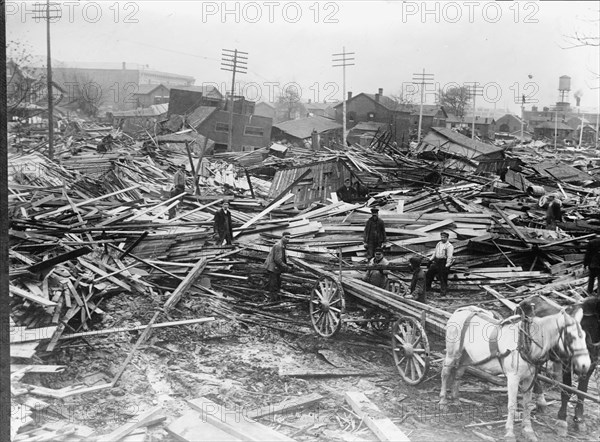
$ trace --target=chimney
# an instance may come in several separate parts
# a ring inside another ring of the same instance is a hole
[[[378,91],[379,96],[383,96],[383,88],[379,88]]]
[[[536,106],[532,106],[532,110],[533,112],[537,112],[538,111],[538,107]]]
[[[126,62],[122,62],[122,69],[125,70],[126,70]]]
[[[574,97],[576,100],[576,106],[579,107],[580,105],[580,103],[581,97],[576,95]]]
[[[352,93],[350,90],[347,94],[347,100],[350,100],[352,97]]]

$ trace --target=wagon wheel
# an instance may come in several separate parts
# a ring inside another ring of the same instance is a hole
[[[430,349],[427,336],[421,324],[413,318],[403,317],[394,323],[392,330],[392,347],[395,363],[398,370],[405,382],[411,385],[417,385],[425,378],[429,365],[429,359]]]
[[[342,323],[342,315],[345,308],[345,304],[343,290],[340,284],[334,279],[325,275],[317,281],[311,293],[309,308],[311,321],[314,329],[319,335],[328,338],[333,336],[340,330]]]

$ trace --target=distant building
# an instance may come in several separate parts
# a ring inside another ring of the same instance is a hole
[[[445,127],[448,115],[443,106],[437,105],[423,105],[421,124],[421,133],[425,134],[433,127]],[[412,111],[410,115],[411,127],[411,132],[418,133],[418,129],[420,112],[420,105],[411,105]]]
[[[262,102],[258,102],[260,103],[256,103],[255,108],[254,114],[258,116],[262,116],[266,117],[271,118],[275,121],[276,113],[276,107],[274,103]]]
[[[565,123],[561,121],[546,121],[539,124],[534,127],[534,138],[548,138],[553,139],[556,132],[558,139],[564,139],[568,137],[573,130],[570,126]]]
[[[308,117],[313,116],[319,116],[328,118],[333,119],[336,117],[335,110],[332,103],[324,103],[312,102],[309,98],[308,103],[303,104],[306,109]]]
[[[253,151],[270,145],[272,124],[271,118],[247,114],[233,113],[233,120],[232,151]],[[214,148],[215,152],[226,152],[228,148],[229,136],[229,129],[230,113],[217,107],[201,106],[185,117],[188,124],[195,129],[202,135],[215,142]]]
[[[473,127],[473,117],[475,120],[475,124],[474,124],[476,135],[480,138],[494,139],[494,134],[495,120],[490,117],[468,116],[470,117],[460,117],[450,114],[446,120],[446,128],[450,129],[454,128],[464,130],[470,133]]]
[[[505,114],[505,115],[497,119],[495,123],[495,133],[501,133],[508,134],[522,130],[521,129],[521,118],[513,114]],[[523,127],[524,131],[527,130],[527,124],[524,124]]]
[[[169,101],[169,116],[174,115],[186,115],[191,113],[200,106],[205,106],[219,108],[224,108],[223,95],[213,86],[176,86],[170,88]]]
[[[329,146],[332,141],[341,141],[342,137],[342,128],[341,124],[333,120],[318,116],[313,117],[307,117],[274,124],[272,137],[273,141],[286,141],[303,147],[306,141],[310,141],[314,130],[318,136],[321,145]]]
[[[191,86],[195,81],[194,77],[146,69],[129,69],[124,62],[121,69],[103,69],[87,68],[53,67],[53,78],[61,87],[67,91],[69,101],[73,102],[82,95],[86,94],[93,99],[98,101],[101,109],[114,111],[134,109],[139,106],[136,95],[140,92],[143,94],[146,89],[143,85],[162,85],[168,88],[175,86]],[[35,68],[43,72],[44,68]]]
[[[146,133],[146,131],[150,133],[154,133],[158,132],[157,127],[158,123],[166,118],[168,107],[167,103],[152,105],[148,107],[124,111],[117,111],[108,114],[112,119],[112,126],[118,128],[129,134]]]
[[[392,141],[396,141],[397,143],[408,142],[409,138],[411,109],[406,108],[390,97],[383,95],[383,89],[379,88],[378,93],[374,94],[361,93],[355,96],[349,91],[346,103],[346,120],[347,128],[351,129],[357,124],[363,122],[367,122],[386,123],[392,134]],[[336,114],[336,121],[342,123],[343,102],[334,106]]]
[[[147,85],[140,85],[137,90],[133,95],[133,97],[136,101],[137,108],[145,108],[154,105],[168,103],[169,99],[169,88],[161,84],[149,84]]]

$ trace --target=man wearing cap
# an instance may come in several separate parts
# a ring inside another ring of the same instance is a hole
[[[287,263],[286,254],[286,247],[290,238],[290,233],[286,231],[282,233],[282,238],[273,245],[265,262],[264,267],[268,274],[268,288],[270,301],[276,301],[279,296],[279,292],[281,288],[281,274],[285,272],[291,272],[292,268],[292,265]]]
[[[424,303],[426,302],[425,279],[426,279],[424,270],[421,267],[422,258],[417,256],[412,256],[409,260],[412,272],[413,272],[411,280],[410,293],[410,298],[418,301]]]
[[[453,254],[454,250],[452,245],[448,240],[450,235],[446,232],[440,233],[441,241],[437,243],[436,247],[430,258],[431,264],[426,274],[426,291],[431,291],[431,286],[434,278],[436,275],[440,283],[440,288],[441,296],[445,296],[447,293],[447,284],[449,269],[453,261]]]
[[[222,204],[222,208],[215,213],[214,218],[214,233],[218,235],[218,245],[223,245],[224,240],[227,245],[231,245],[233,241],[232,228],[231,213],[229,210],[229,204],[226,200]]]
[[[351,182],[350,177],[344,180],[344,185],[337,190],[336,192],[338,199],[344,202],[351,203],[355,200],[356,196],[356,190],[351,186]]]
[[[173,188],[170,195],[171,198],[178,195],[185,193],[185,186],[186,174],[184,165],[180,165],[177,171],[174,175],[173,180]],[[175,205],[169,209],[169,219],[175,218],[177,209],[176,210],[177,205]]]
[[[388,283],[388,276],[389,271],[386,269],[368,269],[364,280],[369,283],[380,288],[385,289]],[[374,257],[368,262],[368,266],[389,266],[389,261],[384,257],[382,248],[376,248]]]
[[[556,230],[556,222],[562,222],[562,205],[560,199],[554,194],[550,194],[548,197],[548,205],[546,215],[546,225],[548,229]]]
[[[381,248],[386,239],[386,234],[384,222],[378,217],[379,209],[377,208],[372,208],[371,211],[372,215],[367,222],[364,231],[363,242],[364,246],[367,251],[367,259],[369,260],[374,257],[374,252],[376,248]]]

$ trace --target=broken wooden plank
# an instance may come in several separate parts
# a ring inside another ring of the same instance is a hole
[[[290,198],[294,197],[294,194],[290,193],[276,203],[268,207],[253,217],[239,228],[233,230],[238,230],[233,233],[233,237],[236,238],[242,231],[246,229],[257,221],[264,216],[274,210],[285,202]]]
[[[388,417],[384,415],[378,407],[373,403],[361,392],[346,392],[345,397],[346,401],[357,415],[363,420],[369,429],[377,436],[380,441],[399,442],[410,442],[408,436],[393,423]]]
[[[149,422],[156,423],[167,419],[163,411],[162,406],[156,406],[134,417],[132,421],[121,426],[108,434],[99,436],[96,442],[110,442],[117,441],[126,436],[138,428],[148,426]]]
[[[289,411],[320,401],[324,397],[316,393],[312,393],[307,395],[289,399],[275,405],[271,405],[254,409],[248,411],[247,416],[252,419]]]
[[[9,291],[13,294],[20,296],[28,300],[32,301],[45,307],[56,306],[56,303],[42,297],[33,294],[27,291],[15,286],[11,284],[9,287]]]
[[[164,310],[167,311],[179,302],[180,299],[205,269],[207,262],[207,258],[201,258],[191,270],[165,303],[164,306]]]
[[[302,377],[337,377],[358,376],[369,377],[393,375],[396,372],[381,370],[377,371],[373,370],[363,370],[343,369],[345,368],[337,369],[329,368],[325,369],[305,368],[300,368],[294,366],[290,367],[279,365],[279,376]]]
[[[180,417],[169,424],[166,428],[167,432],[173,436],[177,441],[184,442],[239,442],[248,439],[244,439],[235,436],[209,423],[195,410],[189,410]]]
[[[125,327],[121,328],[115,328],[70,334],[61,336],[59,340],[75,339],[75,338],[109,334],[123,332],[127,332],[145,329],[149,324],[145,325],[128,328]],[[188,325],[201,323],[215,320],[215,317],[208,317],[206,318],[202,318],[161,323],[152,325],[153,328],[160,328],[173,326]]]
[[[247,417],[243,417],[240,412],[229,410],[222,406],[213,402],[206,398],[202,397],[200,398],[186,401],[193,409],[200,413],[203,420],[232,435],[246,441],[254,441],[258,442],[267,440],[273,442],[283,441],[290,442],[294,440],[278,432]]]
[[[86,246],[86,247],[79,248],[46,260],[36,264],[30,266],[25,269],[30,272],[35,273],[46,269],[54,266],[60,263],[71,260],[89,253],[92,252],[92,249]]]

